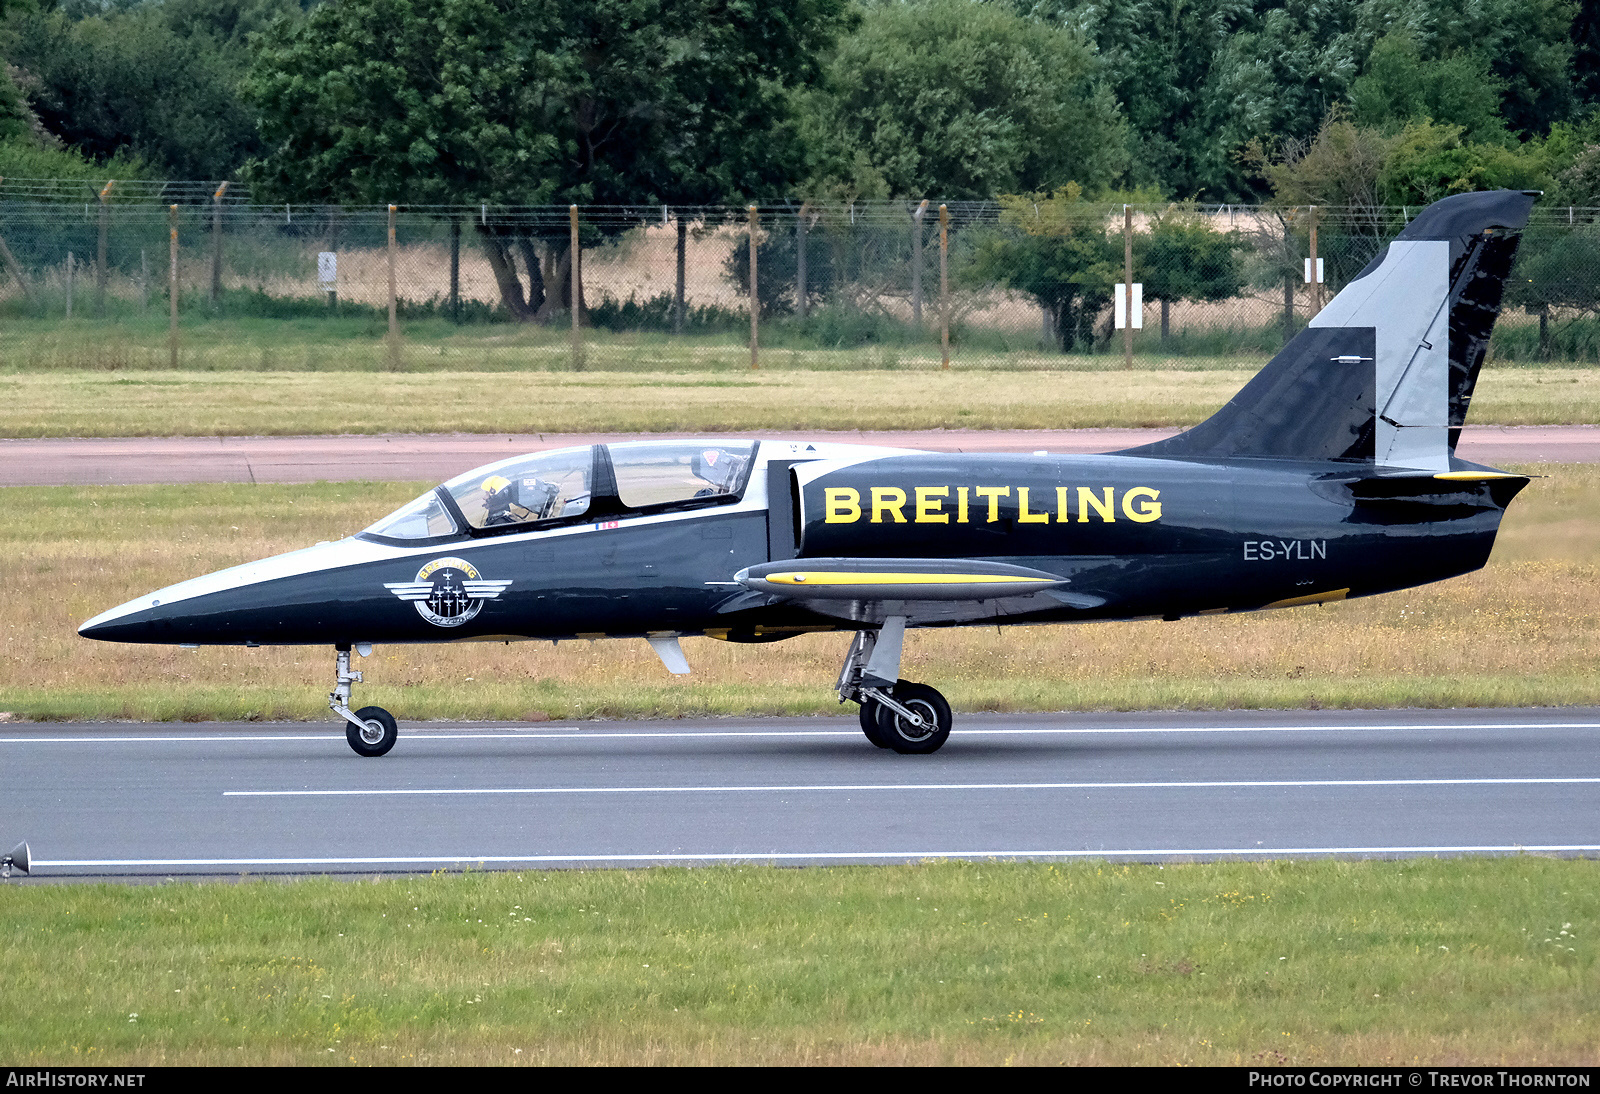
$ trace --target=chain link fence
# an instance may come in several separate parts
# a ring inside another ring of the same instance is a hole
[[[347,207],[251,204],[239,193],[212,183],[84,183],[0,179],[0,367],[58,367],[598,369],[766,368],[1012,368],[1219,367],[1265,359],[1379,252],[1418,209],[1173,205],[1132,207],[1022,198],[992,202],[788,203],[755,207]],[[1501,361],[1595,363],[1600,355],[1600,210],[1539,208],[1527,230],[1492,352]],[[1119,285],[1134,282],[1133,331],[1117,329]]]

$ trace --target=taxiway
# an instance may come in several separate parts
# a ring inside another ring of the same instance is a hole
[[[900,756],[872,748],[849,719],[711,719],[695,721],[510,725],[405,724],[395,751],[377,761],[352,755],[341,732],[328,724],[75,724],[1,726],[0,844],[27,838],[36,861],[33,878],[424,871],[439,868],[695,864],[736,861],[796,864],[897,862],[933,858],[1197,860],[1242,857],[1600,852],[1600,708],[1548,710],[1224,712],[960,716],[948,746],[934,756]]]

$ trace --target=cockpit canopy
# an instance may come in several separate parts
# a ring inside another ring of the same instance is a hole
[[[465,535],[480,536],[573,522],[577,519],[605,519],[623,515],[723,503],[742,496],[755,450],[755,442],[649,441],[579,447],[515,457],[469,471],[432,490],[366,529],[362,534],[389,540],[413,541]]]

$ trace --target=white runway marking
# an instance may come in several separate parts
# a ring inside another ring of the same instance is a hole
[[[1389,732],[1394,731],[1573,729],[1600,729],[1600,723],[1477,723],[1466,722],[1429,724],[1233,726],[1203,727],[1061,727],[957,728],[952,739],[991,736],[1167,735],[1241,733]],[[401,732],[401,740],[451,741],[498,739],[546,740],[741,738],[772,738],[861,737],[859,730],[847,729],[664,731],[597,731],[576,728],[560,731]],[[169,736],[0,737],[0,744],[184,743],[345,741],[343,732],[310,734],[248,734]]]
[[[1576,853],[1600,851],[1600,844],[1560,844],[1538,845],[1501,844],[1486,845],[1248,848],[1159,848],[1052,850],[957,850],[750,852],[615,854],[469,855],[275,858],[108,859],[32,860],[35,868],[231,867],[434,866],[441,864],[498,865],[574,863],[763,862],[806,860],[860,861],[864,860],[1152,858],[1168,859],[1195,856],[1263,857],[1268,856],[1353,855]]]
[[[1526,777],[1522,778],[1431,778],[1409,779],[1168,781],[1110,782],[816,784],[720,786],[480,788],[419,788],[254,790],[223,791],[223,797],[359,797],[404,796],[627,794],[693,794],[906,791],[1181,789],[1469,786],[1522,785],[1600,785],[1600,777]]]

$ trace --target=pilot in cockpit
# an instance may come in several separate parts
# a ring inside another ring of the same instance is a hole
[[[730,492],[737,481],[746,458],[718,448],[707,448],[695,454],[691,459],[691,470],[695,476],[707,482],[710,486],[697,492],[694,497],[709,497]]]
[[[555,515],[548,511],[559,491],[555,484],[535,477],[512,479],[497,474],[487,478],[479,485],[484,494],[486,512],[485,527],[522,523]]]

